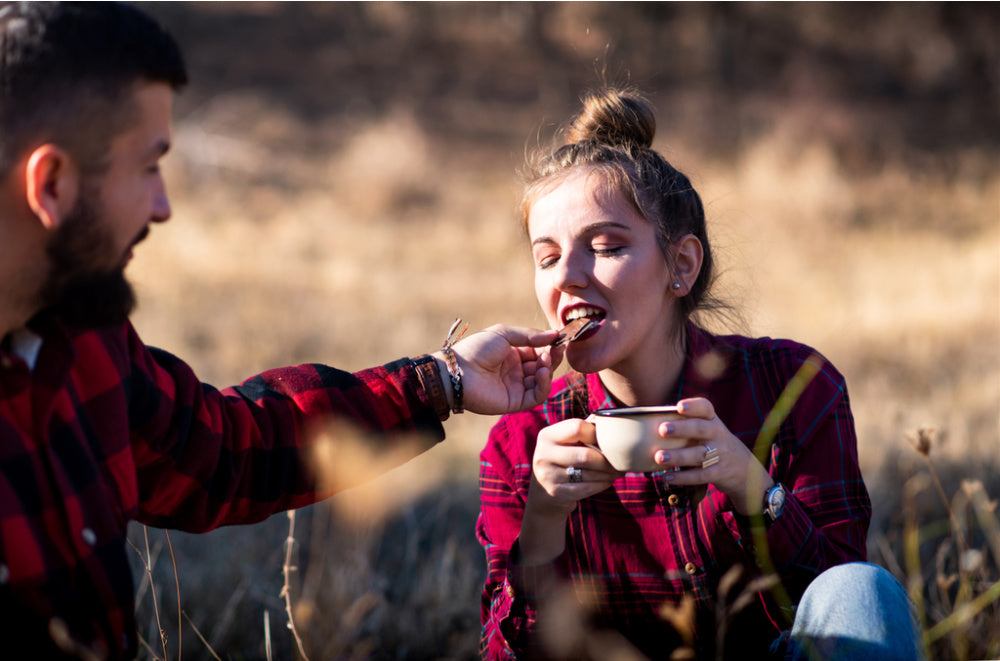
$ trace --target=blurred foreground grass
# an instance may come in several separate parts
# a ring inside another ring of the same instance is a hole
[[[189,55],[194,83],[179,99],[174,151],[166,166],[175,215],[144,244],[132,269],[142,303],[135,322],[146,340],[186,358],[205,381],[222,386],[278,365],[318,360],[350,371],[434,349],[456,315],[479,327],[498,322],[540,326],[526,250],[514,214],[522,153],[576,108],[576,97],[605,71],[616,81],[627,71],[659,107],[657,147],[690,176],[705,200],[723,271],[718,288],[743,316],[731,331],[794,338],[817,347],[847,375],[865,475],[875,506],[869,557],[894,571],[918,598],[935,659],[1000,657],[1000,545],[995,504],[1000,488],[1000,145],[996,5],[808,5],[437,3],[401,4],[165,3],[148,6],[176,31]],[[465,415],[446,422],[447,441],[403,467],[296,515],[292,598],[296,623],[309,659],[474,659],[484,558],[473,537],[479,450],[494,419]],[[134,528],[140,621],[149,657],[229,658],[266,659],[266,616],[273,659],[296,658],[282,594],[289,520],[279,515],[264,523],[194,536]],[[143,580],[147,536],[153,581]]]

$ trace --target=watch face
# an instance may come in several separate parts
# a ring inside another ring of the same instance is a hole
[[[779,484],[769,490],[767,497],[767,512],[771,519],[775,519],[781,514],[784,504],[786,495],[784,487]]]
[[[783,488],[777,488],[772,492],[770,500],[770,508],[777,514],[783,507],[785,499],[785,492]]]

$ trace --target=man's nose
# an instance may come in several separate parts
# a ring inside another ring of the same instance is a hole
[[[172,212],[168,196],[164,188],[154,199],[152,218],[150,219],[154,222],[166,222],[171,216]]]

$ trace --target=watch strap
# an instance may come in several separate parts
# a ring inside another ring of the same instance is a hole
[[[450,409],[444,389],[440,370],[433,356],[426,354],[411,360],[412,365],[439,419],[443,421],[449,417]]]

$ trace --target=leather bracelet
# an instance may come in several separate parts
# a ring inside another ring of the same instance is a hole
[[[428,396],[438,418],[442,421],[446,420],[449,416],[450,411],[447,397],[443,388],[441,374],[436,359],[427,353],[411,360],[411,364],[414,368],[421,384]]]
[[[460,414],[464,412],[464,389],[462,381],[463,373],[452,347],[465,333],[469,326],[468,322],[456,336],[456,330],[462,322],[461,318],[456,318],[449,331],[442,346],[441,350],[445,357],[446,366],[450,376],[453,392],[452,414]]]

